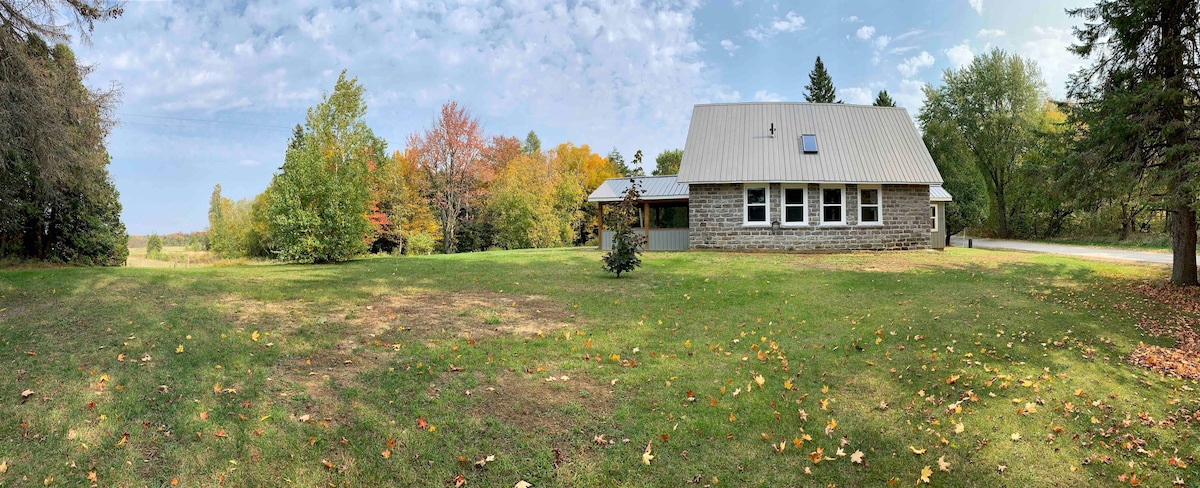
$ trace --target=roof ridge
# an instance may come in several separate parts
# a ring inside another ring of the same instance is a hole
[[[750,101],[746,102],[708,103],[694,104],[694,107],[725,106],[754,105],[800,105],[823,106],[857,107],[877,109],[893,109],[908,110],[902,107],[897,107],[881,106],[858,104],[836,103],[791,102],[787,101],[767,102]]]

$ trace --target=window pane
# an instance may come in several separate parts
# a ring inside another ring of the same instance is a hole
[[[816,153],[817,149],[815,135],[803,135],[802,137],[804,152],[807,153]]]
[[[785,209],[785,222],[803,222],[805,219],[805,208],[802,206],[787,206]]]
[[[823,208],[823,222],[842,222],[842,208],[839,206],[829,206]]]
[[[804,190],[800,188],[784,188],[785,200],[785,204],[804,204]]]
[[[688,228],[688,209],[687,204],[651,204],[651,220],[652,228],[667,229],[671,229]]]
[[[937,208],[936,206],[932,206],[930,207],[931,211],[931,218],[936,218]]]
[[[840,189],[822,189],[823,203],[827,205],[841,205],[842,193]]]
[[[747,207],[747,220],[751,222],[766,222],[766,206],[751,206]]]
[[[747,204],[766,204],[766,188],[749,188],[746,190]]]
[[[866,190],[861,190],[861,204],[866,205],[874,205],[878,204],[878,190],[870,189]]]
[[[877,223],[879,222],[879,212],[878,207],[862,207],[862,222]]]

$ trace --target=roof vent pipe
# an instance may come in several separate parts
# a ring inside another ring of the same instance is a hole
[[[772,123],[770,124],[770,128],[769,130],[772,138],[774,137],[775,129],[774,124]]]

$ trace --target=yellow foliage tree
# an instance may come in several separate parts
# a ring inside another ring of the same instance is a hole
[[[569,142],[556,146],[551,153],[551,164],[559,168],[567,175],[573,177],[578,184],[580,192],[572,219],[573,235],[572,242],[577,245],[583,244],[593,237],[597,235],[596,207],[586,201],[587,196],[607,179],[621,176],[617,167],[612,161],[592,152],[588,145],[576,146]]]

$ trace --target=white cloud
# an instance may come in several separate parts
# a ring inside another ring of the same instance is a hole
[[[754,93],[753,98],[756,101],[763,102],[782,101],[786,101],[786,97],[784,97],[778,94],[769,92],[766,90],[759,90]]]
[[[843,99],[845,103],[863,105],[869,105],[873,103],[874,99],[874,93],[870,88],[860,87],[850,87],[838,89],[838,95]]]
[[[924,50],[919,55],[907,59],[896,67],[904,77],[912,77],[923,68],[928,67],[933,65],[935,61],[934,57]]]
[[[971,7],[980,15],[982,15],[983,5],[983,0],[968,0]]]
[[[1033,39],[1022,44],[1019,51],[1023,56],[1035,60],[1042,72],[1048,91],[1052,97],[1061,98],[1066,95],[1066,84],[1070,76],[1085,64],[1085,60],[1068,51],[1068,47],[1073,44],[1075,40],[1069,28],[1041,27],[1036,26],[1031,29]]]
[[[856,23],[862,22],[862,19],[854,15],[852,15],[848,17],[844,17],[841,19],[843,22]]]
[[[874,35],[875,31],[875,27],[871,26],[863,26],[858,29],[855,34],[856,37],[862,40],[867,40],[871,39]]]
[[[889,91],[889,95],[896,101],[898,106],[908,109],[910,116],[915,117],[925,102],[925,97],[922,89],[926,83],[916,80],[906,79],[900,82],[899,89],[894,92]]]
[[[739,45],[728,39],[723,39],[725,40],[720,41],[720,46],[728,52],[730,56],[733,56],[734,51],[738,50],[740,47]]]
[[[976,38],[997,37],[1002,37],[1006,35],[1005,31],[1001,29],[982,29],[978,31]]]
[[[257,166],[261,164],[259,161],[251,159],[241,159],[238,164],[242,166]]]
[[[877,50],[881,50],[887,47],[891,40],[891,37],[885,35],[881,35],[876,37],[873,43]]]
[[[950,62],[951,69],[960,69],[971,63],[975,55],[969,47],[968,41],[964,40],[959,44],[951,48],[944,51],[944,53]]]
[[[784,17],[773,19],[768,25],[761,25],[745,31],[745,35],[757,41],[762,42],[771,37],[779,33],[794,32],[805,28],[805,18],[790,10]]]

